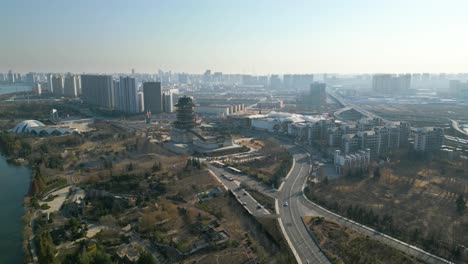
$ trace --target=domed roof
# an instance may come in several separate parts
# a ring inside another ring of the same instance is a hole
[[[37,127],[42,127],[46,125],[41,122],[36,120],[24,120],[16,125],[12,131],[15,133],[19,134],[22,133],[29,132],[29,129]]]

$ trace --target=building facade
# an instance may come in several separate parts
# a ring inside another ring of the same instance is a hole
[[[81,75],[82,96],[81,97],[83,101],[89,104],[109,109],[114,109],[114,92],[113,85],[112,76],[108,75]]]
[[[63,95],[66,97],[77,97],[78,95],[78,86],[79,88],[78,76],[68,74],[70,75],[65,76],[64,83],[64,91]]]
[[[174,108],[173,95],[170,91],[163,93],[163,111],[166,113],[170,113],[174,112]]]
[[[163,111],[163,96],[160,82],[144,82],[143,84],[144,102],[145,112],[149,111],[155,114],[164,112]]]
[[[64,79],[62,75],[54,75],[51,80],[52,82],[53,89],[52,92],[55,96],[59,96],[59,97],[63,95],[64,83]]]
[[[340,150],[336,150],[334,157],[334,162],[335,168],[337,173],[341,175],[346,175],[354,171],[359,170],[365,170],[369,167],[371,159],[370,158],[370,150],[366,149],[367,150],[361,150],[351,154],[342,154]]]
[[[115,109],[122,112],[127,113],[138,113],[139,111],[137,95],[137,90],[135,78],[129,77],[120,77],[120,81],[116,90],[115,88],[114,102],[119,102],[115,104]]]
[[[408,91],[411,87],[411,74],[406,74],[397,76],[390,74],[375,74],[372,79],[372,87],[374,91],[381,93],[391,94],[391,93]]]
[[[309,93],[304,99],[306,104],[313,106],[318,106],[325,105],[326,103],[326,84],[324,83],[315,82],[311,84],[310,85]]]
[[[413,128],[412,132],[414,136],[414,150],[421,152],[434,152],[440,150],[442,145],[444,141],[444,132],[442,128],[426,127],[422,128]]]

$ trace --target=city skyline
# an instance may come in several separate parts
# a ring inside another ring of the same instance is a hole
[[[234,2],[214,1],[79,1],[39,1],[22,0],[3,3],[0,19],[0,31],[5,40],[0,48],[0,72],[6,72],[10,69],[19,72],[60,72],[64,70],[74,72],[129,72],[133,67],[138,72],[155,72],[159,69],[170,69],[176,72],[202,73],[207,69],[229,73],[261,75],[279,73],[373,73],[439,72],[456,73],[466,71],[468,52],[465,48],[468,43],[468,39],[463,33],[468,24],[464,18],[467,5],[464,1],[354,1],[350,3],[343,1],[294,1],[290,2],[270,1],[238,1]]]

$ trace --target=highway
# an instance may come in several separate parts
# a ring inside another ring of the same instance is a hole
[[[301,147],[286,146],[293,155],[296,162],[280,193],[280,197],[287,200],[292,213],[287,210],[280,210],[280,215],[282,219],[293,221],[305,215],[312,216],[321,216],[332,220],[357,232],[403,252],[418,259],[422,260],[426,263],[435,264],[446,264],[451,262],[422,250],[412,245],[407,244],[403,242],[366,226],[358,223],[334,213],[314,203],[307,199],[303,192],[303,188],[306,180],[307,174],[306,172],[309,168],[309,156],[306,150]],[[299,253],[304,246],[300,240],[300,234],[296,234],[294,230],[285,229],[287,234],[291,239],[293,245]],[[313,259],[314,263],[325,263],[318,253],[313,256],[300,256],[303,257]],[[308,244],[309,251],[314,247]],[[301,232],[307,232],[306,228]],[[292,219],[289,218],[291,215]],[[317,253],[316,249],[314,252]]]
[[[361,114],[370,118],[382,118],[364,109],[358,105],[355,104],[350,102],[346,99],[340,95],[336,93],[329,91],[327,91],[328,95],[329,95],[334,98],[342,105],[346,108],[347,107],[352,108],[361,113]],[[388,120],[382,119],[383,120],[386,122],[388,122]]]
[[[279,205],[276,206],[279,212],[281,224],[284,226],[285,236],[293,249],[292,249],[298,263],[331,263],[325,256],[309,234],[306,227],[301,219],[304,215],[304,209],[301,200],[303,191],[302,187],[308,176],[310,167],[309,162],[309,155],[296,146],[286,146],[293,156],[295,161],[293,167],[288,176],[278,190],[278,197]],[[288,203],[287,207],[284,202]]]
[[[451,124],[451,127],[456,131],[456,135],[459,136],[466,138],[468,138],[468,132],[467,132],[463,129],[460,127],[458,122],[452,119],[449,119]]]
[[[227,170],[209,165],[209,169],[213,174],[225,187],[233,192],[241,204],[252,214],[256,216],[271,217],[278,217],[278,221],[284,236],[296,259],[299,264],[306,263],[331,263],[322,252],[309,233],[307,228],[303,222],[301,217],[308,216],[320,216],[328,218],[361,234],[381,242],[416,258],[432,264],[445,264],[450,262],[429,253],[365,226],[338,215],[308,200],[303,193],[303,189],[311,167],[309,153],[302,147],[283,143],[284,145],[293,156],[294,161],[291,169],[276,193],[272,193],[270,189],[266,188],[261,188],[258,190],[270,196],[275,197],[276,203],[276,215],[273,215],[265,209],[247,192],[240,188],[240,183],[245,180],[245,176],[231,174]],[[234,180],[228,180],[230,176]],[[220,176],[225,173],[225,177]]]
[[[287,148],[293,155],[295,161],[293,167],[285,180],[276,193],[272,193],[271,189],[264,186],[258,189],[267,195],[276,197],[276,213],[279,217],[278,220],[284,231],[286,239],[293,252],[298,263],[330,263],[309,234],[306,227],[301,219],[305,215],[304,212],[310,213],[310,209],[306,210],[303,204],[302,187],[309,173],[310,166],[308,153],[296,146],[288,144]],[[267,210],[262,208],[258,202],[240,187],[240,182],[245,181],[247,176],[243,175],[235,175],[223,168],[208,165],[209,169],[213,174],[225,187],[233,192],[244,207],[255,216],[266,216],[270,214]],[[283,206],[286,201],[289,206]],[[232,177],[232,181],[227,178]]]

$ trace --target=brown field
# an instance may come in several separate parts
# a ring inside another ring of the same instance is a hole
[[[262,154],[263,158],[259,160],[251,161],[239,164],[234,164],[234,166],[247,173],[247,174],[267,183],[271,183],[274,174],[280,167],[282,161],[288,159],[288,154],[286,150],[280,146],[280,145],[276,140],[272,139],[260,140],[256,139],[251,142],[247,143],[254,146],[259,149],[258,151]]]
[[[364,264],[369,263],[381,263],[394,264],[412,263],[416,264],[420,262],[380,242],[372,240],[357,233],[332,221],[326,219],[311,217],[305,217],[304,221],[312,232],[319,242],[321,248],[332,261],[337,264],[348,263]]]
[[[441,245],[445,245],[449,248],[458,244],[468,246],[467,228],[468,224],[468,216],[466,212],[461,215],[456,210],[456,199],[461,194],[468,198],[468,178],[460,163],[441,160],[436,160],[429,162],[414,161],[402,158],[394,161],[381,169],[381,177],[377,180],[372,178],[372,173],[364,179],[348,178],[341,178],[335,181],[331,181],[328,185],[322,184],[311,187],[313,195],[330,204],[335,203],[340,205],[338,211],[344,214],[348,205],[357,205],[363,208],[370,209],[381,216],[385,214],[392,216],[394,225],[403,231],[402,237],[410,238],[409,233],[418,233],[418,237],[433,238]],[[442,251],[438,254],[452,256],[450,252]]]

